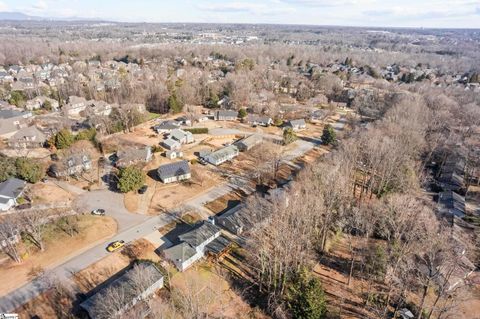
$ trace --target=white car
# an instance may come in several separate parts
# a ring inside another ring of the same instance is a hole
[[[93,215],[100,216],[104,216],[105,214],[105,210],[103,209],[94,209],[96,210],[92,210],[91,213]]]

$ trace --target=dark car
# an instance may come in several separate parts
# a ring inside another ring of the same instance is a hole
[[[138,191],[139,194],[143,194],[146,193],[146,192],[148,188],[148,187],[147,185],[143,185]]]

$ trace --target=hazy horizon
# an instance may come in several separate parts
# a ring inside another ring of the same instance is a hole
[[[198,23],[269,24],[328,26],[414,28],[464,28],[473,29],[480,28],[480,0],[429,0],[418,2],[406,0],[399,4],[392,0],[383,1],[377,0],[343,0],[339,1],[319,0],[278,0],[254,1],[250,0],[236,1],[221,1],[217,0],[205,1],[179,0],[174,2],[168,1],[139,0],[134,2],[106,0],[99,2],[88,0],[81,1],[53,0],[2,0],[0,4],[0,12],[17,12],[44,18],[66,19],[75,17],[120,22],[149,23]]]

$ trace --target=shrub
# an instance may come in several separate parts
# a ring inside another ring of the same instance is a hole
[[[292,128],[286,128],[283,133],[283,141],[285,145],[287,145],[293,142],[297,139],[297,137],[295,133]]]
[[[191,133],[194,134],[208,134],[209,131],[208,128],[186,128],[188,129],[185,129],[183,130]]]
[[[41,164],[28,158],[18,158],[15,162],[16,169],[18,177],[22,179],[31,183],[35,183],[42,179],[45,176],[45,172]]]
[[[120,191],[124,193],[137,190],[144,185],[145,181],[145,176],[144,172],[140,169],[134,166],[130,166],[125,168],[120,169],[118,183],[117,185]]]

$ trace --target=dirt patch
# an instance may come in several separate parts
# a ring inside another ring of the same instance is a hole
[[[47,204],[58,202],[68,202],[73,200],[74,196],[70,193],[56,185],[52,183],[37,183],[29,187],[29,196],[35,204]]]
[[[243,199],[243,196],[242,196],[236,192],[231,192],[220,197],[213,201],[209,202],[203,206],[210,210],[214,213],[217,214],[232,208],[240,204]]]
[[[101,217],[95,216],[81,215],[79,222],[80,233],[72,238],[64,232],[57,230],[54,235],[49,234],[45,241],[46,250],[42,253],[32,246],[24,247],[28,252],[25,256],[23,263],[19,264],[9,261],[8,263],[1,266],[0,277],[0,295],[4,295],[31,280],[32,275],[39,274],[44,270],[55,266],[65,261],[101,240],[105,239],[114,235],[117,229],[117,225],[114,219],[110,217]]]
[[[138,194],[134,192],[129,192],[124,195],[124,203],[125,207],[129,212],[134,213],[138,211],[139,205],[139,201],[140,199]]]
[[[216,317],[245,319],[250,318],[269,318],[256,310],[251,308],[240,296],[233,291],[229,284],[220,274],[220,269],[205,263],[193,267],[182,273],[177,273],[171,280],[172,290],[176,290],[184,298],[192,297],[199,302],[199,304],[205,312]]]

